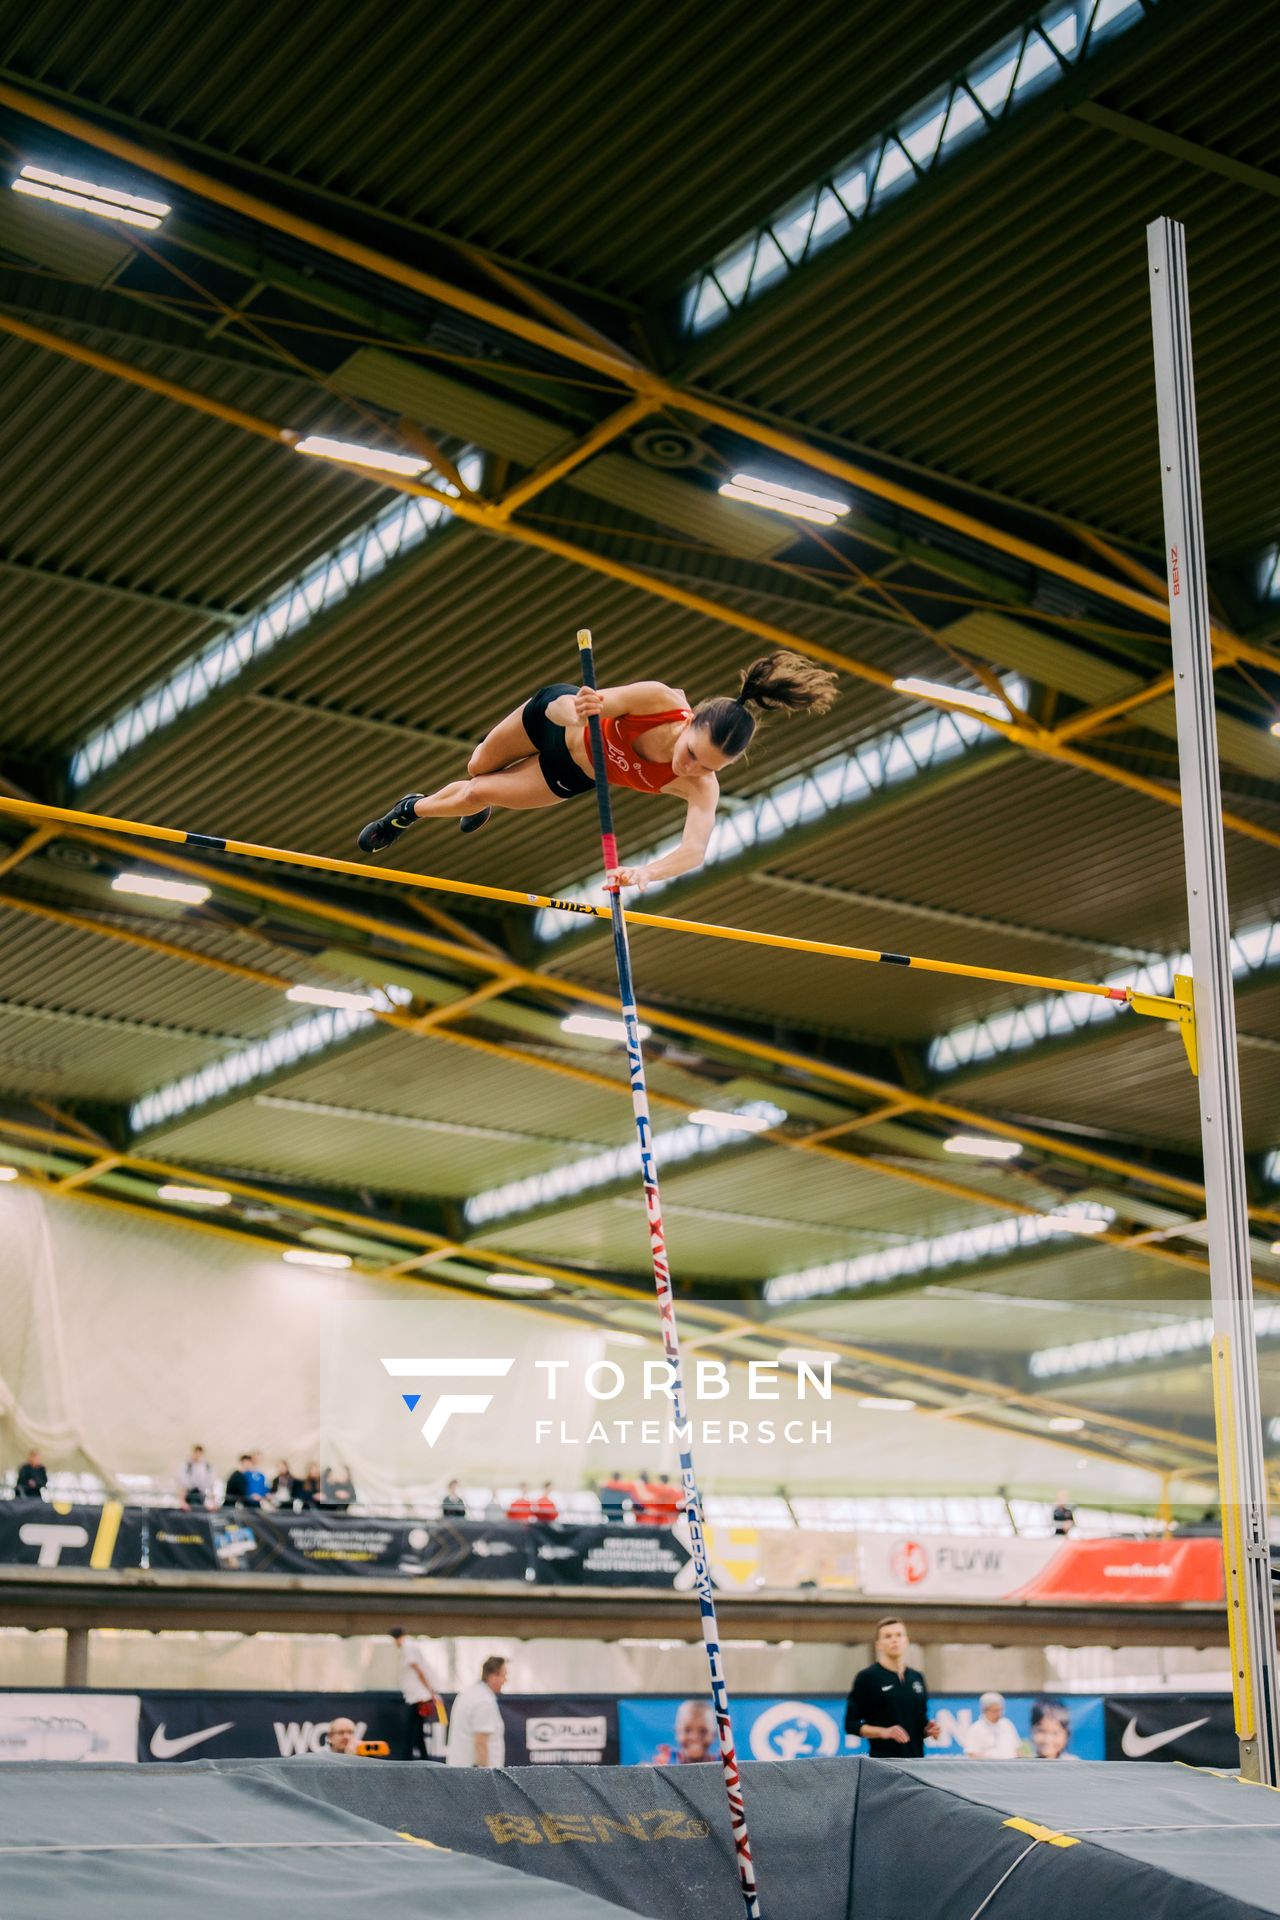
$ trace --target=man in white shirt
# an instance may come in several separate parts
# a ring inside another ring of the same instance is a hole
[[[480,1680],[463,1689],[455,1698],[449,1726],[446,1762],[449,1766],[502,1768],[505,1763],[505,1730],[497,1697],[506,1683],[507,1669],[505,1658],[491,1655],[484,1661]]]
[[[1020,1743],[1016,1727],[1005,1714],[1005,1699],[999,1692],[989,1691],[982,1695],[979,1702],[980,1714],[963,1736],[964,1757],[974,1759],[1012,1760],[1019,1757]]]
[[[427,1654],[422,1643],[408,1637],[403,1627],[394,1627],[390,1634],[398,1649],[400,1688],[405,1702],[409,1741],[409,1758],[414,1759],[429,1759],[428,1743],[432,1730],[444,1721],[443,1704],[429,1676],[426,1664]]]

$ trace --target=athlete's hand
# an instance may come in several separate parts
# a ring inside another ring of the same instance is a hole
[[[606,876],[606,886],[610,891],[622,888],[633,888],[639,891],[644,891],[650,882],[650,873],[647,865],[621,867],[611,870]]]
[[[605,704],[603,695],[598,689],[583,686],[573,696],[574,712],[579,723],[586,725],[591,716],[603,713]]]

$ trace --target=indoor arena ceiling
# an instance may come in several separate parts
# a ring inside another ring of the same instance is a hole
[[[359,826],[402,792],[452,778],[483,731],[541,684],[575,674],[574,629],[590,624],[606,681],[661,675],[701,698],[767,645],[792,644],[843,670],[833,712],[772,727],[730,776],[716,861],[642,902],[660,914],[1169,994],[1186,937],[1143,227],[1161,213],[1187,224],[1210,564],[1264,1386],[1280,1353],[1280,739],[1280,446],[1278,14],[1237,0],[903,5],[852,31],[847,7],[384,4],[212,8],[0,0],[0,782],[8,796],[345,858]],[[423,1287],[486,1291],[491,1273],[519,1274],[584,1315],[649,1328],[647,1246],[627,1149],[633,1125],[618,1046],[560,1025],[614,1004],[611,945],[599,925],[487,902],[4,817],[0,822],[0,1158],[28,1181],[254,1243],[330,1250]],[[848,1389],[1169,1469],[1212,1462],[1212,1413],[1192,1309],[1208,1298],[1195,1093],[1175,1027],[1092,1001],[637,928],[633,956],[648,1023],[672,1262],[698,1339],[740,1357],[824,1344]],[[593,885],[599,845],[590,806],[499,817],[479,839],[424,826],[387,862],[482,885],[565,896]],[[428,462],[426,489],[294,453],[306,433],[393,450]],[[835,500],[831,524],[809,525],[718,491],[743,471]],[[1002,729],[893,688],[903,676],[1013,699]],[[617,827],[631,858],[672,832],[673,812],[622,793]],[[139,228],[65,203],[97,186],[166,205]],[[202,905],[114,891],[124,870],[210,888]],[[376,996],[372,1014],[283,1003],[288,986]],[[704,1108],[753,1113],[766,1131],[725,1133],[687,1119]],[[947,1150],[957,1132],[1019,1148],[999,1164]],[[159,1197],[194,1182],[231,1195],[217,1211]]]

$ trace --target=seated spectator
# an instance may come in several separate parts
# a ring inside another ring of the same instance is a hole
[[[484,1509],[483,1518],[489,1521],[502,1521],[506,1516],[506,1512],[498,1498],[497,1490],[495,1488],[491,1493]]]
[[[520,1483],[517,1495],[507,1509],[505,1517],[508,1521],[527,1524],[535,1518],[535,1505],[527,1483]]]
[[[215,1505],[215,1482],[213,1472],[201,1445],[193,1445],[189,1457],[184,1464],[178,1477],[181,1493],[182,1505],[187,1508],[211,1507]]]
[[[248,1456],[249,1464],[247,1471],[247,1503],[259,1507],[265,1502],[269,1490],[266,1476],[261,1467],[259,1454],[255,1451]]]
[[[599,1498],[603,1517],[608,1524],[623,1524],[634,1507],[634,1490],[631,1484],[624,1479],[620,1470],[615,1470],[599,1488]]]
[[[1052,1514],[1054,1532],[1055,1536],[1065,1537],[1071,1533],[1075,1524],[1075,1515],[1066,1490],[1060,1490]]]
[[[323,1487],[323,1477],[320,1462],[312,1459],[307,1465],[303,1479],[295,1481],[295,1502],[304,1509],[313,1507],[321,1501]]]
[[[533,1504],[533,1515],[539,1522],[554,1522],[559,1518],[558,1508],[553,1496],[552,1483],[548,1481],[543,1486],[541,1493]]]
[[[670,1527],[675,1524],[683,1510],[684,1502],[682,1489],[672,1485],[668,1474],[659,1474],[657,1481],[646,1481],[643,1488],[644,1507],[641,1517],[644,1523],[657,1526]]]
[[[14,1498],[37,1500],[43,1498],[43,1492],[48,1480],[47,1470],[42,1463],[38,1447],[32,1447],[25,1460],[17,1469],[14,1494]]]
[[[467,1515],[466,1503],[460,1493],[458,1482],[452,1479],[448,1484],[441,1505],[441,1517],[453,1519],[465,1519]]]
[[[350,1718],[343,1716],[332,1719],[329,1725],[327,1744],[320,1749],[320,1757],[330,1756],[359,1757],[357,1731],[355,1724]]]
[[[270,1483],[270,1492],[272,1503],[276,1508],[290,1509],[294,1506],[296,1482],[287,1460],[282,1459],[278,1463],[276,1471]]]
[[[237,1466],[227,1477],[224,1493],[223,1506],[259,1506],[260,1500],[250,1494],[250,1476],[253,1464],[253,1455],[244,1452],[239,1458]]]
[[[971,1759],[1011,1760],[1019,1757],[1020,1743],[1016,1728],[1005,1712],[1005,1698],[1000,1692],[990,1691],[982,1694],[979,1704],[979,1716],[966,1731],[962,1743],[965,1756]]]
[[[357,1496],[349,1467],[343,1466],[338,1472],[327,1468],[322,1477],[320,1506],[343,1513],[356,1501]]]

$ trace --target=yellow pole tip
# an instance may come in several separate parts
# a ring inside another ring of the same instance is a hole
[[[590,629],[582,629],[577,632],[576,638],[579,648],[584,650],[592,645],[592,637]]]

